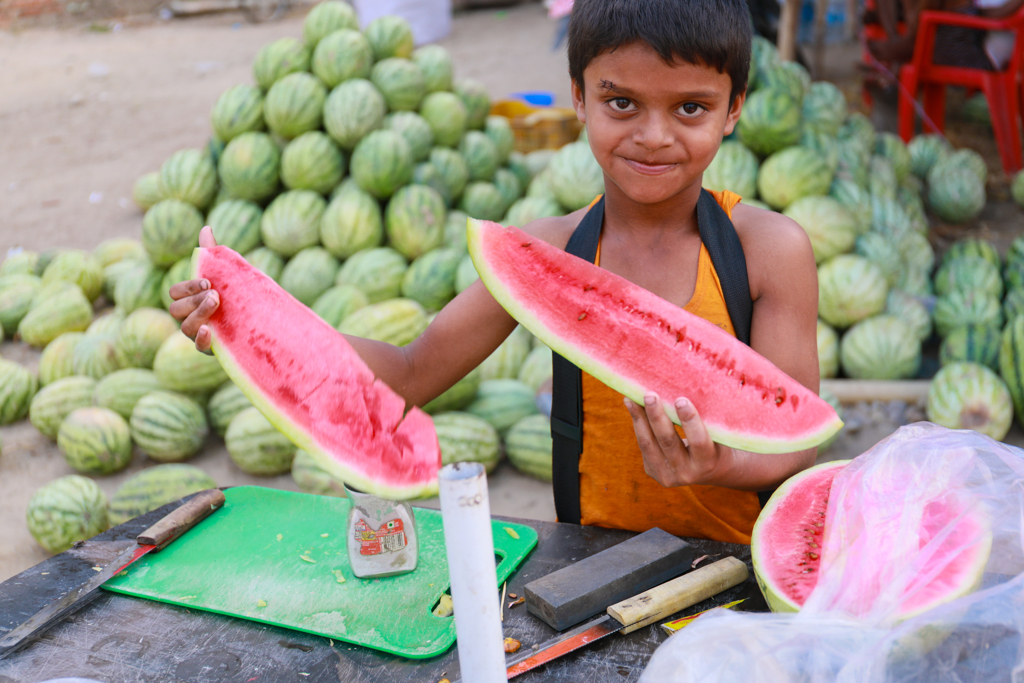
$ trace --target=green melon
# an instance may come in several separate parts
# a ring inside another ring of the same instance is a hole
[[[204,156],[215,168],[219,162],[220,157],[223,151],[226,146],[226,142],[215,135],[208,139],[206,144],[201,151]],[[216,202],[216,199],[219,194],[219,188],[214,197],[213,202]]]
[[[440,447],[443,465],[459,462],[476,462],[482,464],[487,472],[492,472],[501,458],[500,440],[497,430],[485,420],[468,413],[460,412],[442,412],[432,416]]]
[[[177,199],[188,203],[202,210],[206,208],[213,200],[217,190],[217,171],[211,160],[200,149],[186,149],[177,151],[165,161],[160,170],[160,192],[165,199]]]
[[[758,173],[757,185],[759,197],[773,208],[784,209],[801,197],[828,194],[833,178],[825,159],[819,153],[805,147],[793,146],[781,150],[768,157],[762,164]]]
[[[394,57],[405,58],[411,56],[414,45],[412,30],[408,22],[399,16],[391,15],[384,15],[373,20],[364,28],[364,33],[372,48],[375,61],[379,61]]]
[[[445,226],[444,245],[456,249],[462,253],[467,253],[467,237],[466,228],[468,219],[468,215],[460,210],[453,210],[448,213]]]
[[[84,332],[69,332],[58,336],[46,346],[39,360],[39,383],[43,386],[59,379],[73,375],[72,361],[74,348],[84,336]]]
[[[516,422],[505,435],[505,448],[509,460],[516,469],[525,474],[546,481],[552,481],[552,442],[550,422],[546,416],[538,414],[527,416]]]
[[[469,170],[464,158],[458,151],[444,147],[434,147],[429,154],[430,164],[437,169],[439,175],[446,188],[446,192],[442,192],[449,204],[454,204],[462,195],[469,181]]]
[[[431,188],[420,185],[408,185],[397,190],[387,205],[385,213],[385,228],[391,247],[407,258],[413,260],[440,245],[443,241],[445,220],[445,204],[440,194]]]
[[[810,239],[816,263],[820,263],[837,255],[852,250],[857,239],[857,227],[854,217],[836,200],[827,196],[804,196],[787,205],[782,213],[797,222],[807,233]]]
[[[704,188],[717,191],[730,190],[745,198],[753,198],[756,194],[756,185],[757,171],[759,163],[756,156],[740,142],[733,140],[724,140],[713,160],[703,174],[702,183]]]
[[[65,332],[80,331],[86,330],[92,320],[93,307],[77,285],[70,283],[61,283],[59,287],[40,287],[27,313],[18,324],[18,332],[25,343],[34,346],[42,347]]]
[[[603,171],[591,152],[589,145],[578,142],[564,146],[552,159],[549,166],[551,189],[558,201],[570,212],[587,206],[600,194],[604,192],[604,180]],[[468,211],[473,218],[483,218]]]
[[[882,314],[865,319],[855,324],[843,335],[840,345],[840,353],[843,370],[847,376],[856,379],[876,379],[891,380],[912,378],[917,374],[921,361],[921,344],[908,324],[895,316]]]
[[[502,213],[505,214],[515,201],[519,199],[523,193],[523,189],[514,173],[510,170],[506,168],[498,168],[495,172],[492,182],[498,190],[503,199]]]
[[[975,150],[968,147],[964,147],[956,150],[942,159],[940,165],[949,164],[954,166],[968,168],[976,175],[983,185],[987,182],[988,174],[987,165],[983,157]]]
[[[1018,419],[1024,418],[1024,317],[1018,316],[1007,323],[1001,334],[1001,342],[999,356],[999,373],[1009,390]]]
[[[158,203],[147,211],[143,221],[142,240],[150,259],[155,265],[166,268],[182,258],[187,257],[197,245],[199,233],[204,224],[202,214],[192,205],[176,199],[167,199]]]
[[[984,434],[996,440],[1002,440],[1008,432],[1013,416],[1013,404],[1007,386],[996,373],[983,365],[974,363],[956,362],[942,367],[929,385],[927,405],[927,416],[930,421],[951,429],[970,429]]]
[[[70,250],[57,253],[44,271],[41,278],[42,286],[59,281],[70,282],[78,285],[89,301],[94,301],[102,291],[103,283],[103,269],[99,262],[86,252],[79,250]]]
[[[139,240],[131,238],[111,238],[101,242],[92,250],[92,256],[104,269],[113,263],[125,260],[138,260],[146,257],[145,249]]]
[[[893,288],[888,293],[885,312],[899,318],[909,325],[918,341],[924,342],[931,336],[932,328],[931,315],[921,298],[899,289]]]
[[[517,326],[513,331],[480,365],[482,380],[505,379],[517,379],[522,365],[531,349],[531,336],[525,328]]]
[[[168,391],[154,391],[138,399],[129,421],[132,439],[151,459],[163,462],[176,462],[188,459],[200,450],[206,438],[209,427],[202,407],[193,399],[181,394]]]
[[[260,220],[262,216],[262,211],[259,206],[249,201],[237,199],[232,199],[223,202],[214,207],[207,216],[206,223],[212,227],[215,239],[219,245],[225,246],[244,254],[260,245]]]
[[[804,128],[799,145],[812,150],[821,156],[830,172],[834,174],[838,170],[839,162],[839,146],[837,141],[834,137],[822,132],[812,129]]]
[[[309,71],[310,63],[310,49],[297,39],[286,37],[274,41],[261,48],[257,54],[253,64],[253,71],[255,80],[262,90],[267,91],[280,79],[292,73]]]
[[[840,130],[837,136],[841,139],[856,139],[861,147],[872,154],[876,147],[876,133],[875,128],[869,117],[862,113],[854,111],[850,113]]]
[[[943,135],[931,134],[922,134],[914,137],[908,144],[908,151],[910,156],[912,173],[920,179],[925,179],[933,166],[953,151],[950,145]]]
[[[991,295],[980,292],[954,290],[936,299],[933,311],[935,329],[940,337],[944,337],[957,327],[969,324],[991,325],[1001,327],[1003,323],[1002,310],[999,300]]]
[[[20,420],[29,414],[31,402],[37,394],[38,380],[34,374],[27,369],[11,361],[0,359],[0,424],[9,424]]]
[[[479,279],[479,275],[468,252],[462,259],[456,272],[456,278],[455,282],[456,292],[459,294]]]
[[[322,40],[339,30],[348,30],[357,31],[359,26],[357,14],[351,5],[340,0],[325,0],[315,5],[307,14],[303,22],[303,41],[311,49],[317,47]]]
[[[845,97],[837,87],[828,81],[816,81],[811,84],[806,93],[802,102],[802,122],[805,130],[809,128],[826,134],[835,137],[847,116],[848,105]]]
[[[30,421],[35,428],[50,439],[56,439],[61,422],[72,410],[92,405],[97,382],[93,378],[70,376],[51,381],[32,397],[28,413]]]
[[[485,420],[498,430],[499,434],[503,434],[522,418],[538,412],[534,402],[534,392],[526,384],[514,379],[495,379],[482,381],[474,400],[465,410]]]
[[[116,339],[115,335],[95,334],[86,334],[75,346],[72,356],[72,369],[74,375],[91,377],[98,380],[119,369],[116,351]]]
[[[325,248],[337,258],[346,259],[357,253],[380,245],[384,237],[384,222],[379,202],[372,196],[357,188],[339,194],[332,199],[323,214],[320,225],[320,240]]]
[[[491,180],[499,164],[498,149],[492,140],[483,132],[471,130],[464,135],[459,145],[459,151],[466,163],[470,180],[480,180],[487,181]]]
[[[1007,265],[1003,271],[1002,277],[1005,283],[1006,287],[1012,289],[1024,286],[1024,262],[1018,261]]]
[[[256,132],[245,132],[232,139],[227,145],[220,159],[218,166],[219,177],[224,189],[234,198],[260,202],[272,196],[277,190],[280,165],[280,150],[268,134]]]
[[[147,255],[143,254],[143,257],[139,259],[128,259],[116,262],[104,268],[104,277],[103,294],[108,300],[113,301],[117,282],[123,274],[135,267],[141,262],[147,263],[151,263]]]
[[[228,379],[217,359],[198,350],[192,340],[182,334],[175,333],[168,336],[158,349],[153,361],[153,370],[163,385],[171,391],[183,393],[210,393]]]
[[[877,266],[884,275],[889,286],[893,287],[898,283],[900,276],[904,269],[904,265],[901,255],[896,246],[890,238],[882,233],[873,231],[857,236],[854,246],[854,253],[865,258]]]
[[[263,94],[259,88],[248,84],[241,84],[228,89],[219,97],[210,114],[211,126],[216,136],[225,143],[246,132],[263,130],[264,126],[263,110],[264,102]]]
[[[241,411],[230,421],[224,437],[227,450],[233,462],[245,473],[260,476],[273,476],[290,471],[297,448],[263,416],[256,407],[250,407]]]
[[[835,378],[838,374],[840,360],[839,351],[839,337],[834,328],[818,318],[817,325],[817,344],[820,379]]]
[[[362,189],[378,199],[385,199],[392,196],[396,190],[411,180],[414,166],[411,149],[401,134],[390,130],[377,130],[370,133],[356,145],[351,161],[351,174]]]
[[[314,246],[302,250],[287,262],[280,277],[280,283],[283,288],[304,304],[310,306],[325,292],[332,287],[340,266],[338,260],[321,246]]]
[[[984,182],[970,168],[947,161],[937,164],[930,170],[927,177],[928,187],[927,201],[930,209],[943,220],[952,223],[963,223],[975,218],[984,208],[986,199]]]
[[[811,85],[811,80],[807,70],[796,62],[781,61],[758,72],[758,82],[759,88],[779,90],[787,93],[800,104]]]
[[[26,250],[20,247],[16,247],[8,250],[4,259],[0,264],[0,277],[17,274],[24,274],[37,276],[43,271],[39,266],[40,256],[36,251]]]
[[[438,396],[422,406],[423,410],[431,415],[448,411],[458,411],[464,409],[475,399],[481,380],[480,370],[478,366],[472,370],[461,379]]]
[[[423,74],[427,93],[451,90],[453,81],[453,63],[450,53],[440,45],[430,44],[419,48],[413,51],[411,58],[420,68]]]
[[[166,464],[147,468],[129,478],[119,487],[110,500],[109,511],[111,524],[117,525],[203,490],[216,488],[217,484],[213,479],[199,468],[182,464]]]
[[[32,302],[42,283],[39,277],[29,274],[15,273],[0,276],[0,326],[5,334],[12,337],[17,330],[19,323],[29,310]]]
[[[426,186],[436,191],[442,198],[446,205],[451,205],[451,198],[449,194],[449,189],[437,168],[429,162],[422,162],[415,165],[411,182],[413,184]]]
[[[870,196],[866,190],[854,181],[837,176],[830,186],[829,195],[838,201],[854,218],[858,233],[863,234],[870,230],[873,216]]]
[[[491,100],[486,88],[479,82],[472,79],[460,79],[454,83],[453,91],[458,95],[465,105],[467,113],[466,125],[467,129],[483,129],[491,109]]]
[[[121,327],[116,340],[116,353],[119,366],[126,368],[152,368],[158,350],[163,342],[178,331],[178,323],[166,312],[159,309],[146,307],[137,309],[127,316]]]
[[[486,181],[469,182],[464,191],[458,207],[470,217],[481,220],[498,221],[505,214],[505,199],[494,184]]]
[[[85,474],[108,475],[125,469],[131,461],[132,446],[128,424],[122,416],[111,410],[101,407],[84,407],[70,412],[58,428],[57,444],[69,466],[76,471]]]
[[[36,491],[29,502],[26,513],[28,529],[35,540],[50,553],[60,553],[70,548],[74,542],[90,538],[108,529],[107,498],[98,485],[90,479],[77,475],[68,475],[50,482]]]
[[[544,164],[535,170],[534,166],[531,162],[529,156],[518,151],[514,150],[509,155],[507,166],[511,170],[516,174],[520,181],[522,187],[527,188],[537,172],[546,168],[549,158],[548,156]],[[537,151],[545,151],[553,154],[554,150],[534,150]]]
[[[428,158],[434,143],[434,136],[433,131],[428,122],[420,115],[411,111],[395,111],[385,117],[383,125],[387,129],[400,133],[409,145],[414,161],[421,162]]]
[[[450,92],[432,92],[424,97],[420,107],[419,113],[429,124],[433,132],[436,144],[445,147],[453,147],[457,146],[468,126],[469,113],[465,104],[458,96]]]
[[[745,102],[736,129],[740,141],[747,147],[760,156],[767,156],[796,143],[800,140],[801,104],[791,94],[782,89],[763,88],[752,93]]]
[[[457,249],[440,247],[427,252],[413,261],[403,276],[401,287],[402,296],[417,301],[429,312],[439,310],[455,296],[455,274],[463,253]]]
[[[884,274],[874,264],[860,256],[846,254],[837,256],[818,267],[819,293],[819,314],[824,321],[835,327],[844,329],[859,321],[881,312],[885,306],[888,289]]]
[[[134,182],[132,193],[132,198],[136,205],[144,211],[166,198],[163,196],[160,184],[160,173],[157,171],[143,174]]]
[[[515,201],[509,209],[502,222],[506,224],[521,227],[541,218],[559,216],[564,215],[563,208],[556,202],[548,199],[535,197],[524,197]]]
[[[230,423],[240,412],[252,406],[251,402],[233,382],[226,382],[211,395],[207,408],[210,425],[219,436],[224,437]]]
[[[911,233],[904,236],[897,244],[897,248],[907,266],[921,271],[926,274],[931,272],[935,262],[935,254],[927,237],[919,233]]]
[[[943,264],[965,256],[979,257],[989,262],[998,269],[1002,267],[1002,259],[994,245],[990,242],[980,238],[966,237],[958,240],[947,249],[943,256]]]
[[[359,289],[351,285],[335,285],[324,292],[314,303],[311,307],[315,313],[333,327],[337,327],[345,317],[370,303],[367,296]]]
[[[882,197],[894,200],[898,186],[898,181],[891,161],[887,158],[875,153],[870,159],[869,164],[868,189],[873,198],[878,198]]]
[[[264,101],[264,118],[269,129],[278,136],[288,140],[321,127],[324,105],[327,95],[327,90],[323,83],[314,75],[302,71],[284,76],[269,89]]]
[[[553,374],[552,363],[552,350],[541,342],[539,345],[532,348],[524,360],[516,378],[531,388],[535,392],[546,382],[551,379]]]
[[[345,81],[336,87],[329,95],[324,105],[323,120],[325,130],[344,151],[352,151],[362,139],[382,126],[387,110],[387,106],[384,97],[372,83],[362,78],[354,78]]]
[[[383,95],[390,111],[414,111],[418,109],[426,93],[426,83],[422,72],[415,62],[409,59],[394,57],[390,57],[377,62],[371,69],[370,80]]]
[[[936,273],[934,281],[936,294],[941,296],[955,290],[964,291],[977,291],[992,295],[998,299],[1002,299],[1003,289],[1003,282],[998,266],[979,256],[971,256],[967,255],[949,260],[945,260]]]
[[[1019,315],[1024,313],[1024,287],[1017,286],[1009,289],[1003,302],[1004,317],[1007,322],[1011,321]]]
[[[486,117],[484,125],[484,132],[490,140],[494,143],[497,153],[498,166],[506,165],[514,148],[515,142],[514,132],[507,117],[494,115]]]
[[[398,346],[403,346],[411,342],[425,330],[428,324],[427,312],[419,303],[410,299],[394,298],[377,303],[373,303],[356,311],[343,320],[337,329],[342,333],[389,343]]]
[[[129,419],[136,403],[145,395],[151,392],[165,388],[153,372],[142,368],[126,368],[111,373],[103,378],[96,384],[93,397],[95,405],[112,410],[120,415],[125,419]]]
[[[333,477],[317,464],[313,456],[301,449],[297,449],[291,467],[292,478],[300,490],[310,494],[338,497],[346,497],[345,487],[342,481]]]
[[[373,61],[372,48],[364,36],[356,30],[348,29],[339,29],[327,35],[315,47],[312,58],[312,72],[331,89],[346,81],[354,78],[365,79],[369,77]]]
[[[293,257],[304,249],[318,245],[320,238],[320,223],[327,206],[326,202],[320,194],[307,190],[291,190],[281,194],[272,201],[262,215],[260,227],[262,241],[266,246],[285,257]]]
[[[119,276],[114,288],[113,298],[118,308],[126,313],[130,313],[140,308],[147,307],[158,307],[162,305],[162,287],[166,271],[147,261],[140,261]]]
[[[408,263],[402,255],[390,247],[379,247],[358,252],[342,264],[335,281],[335,285],[351,285],[361,290],[367,297],[370,303],[376,303],[399,296],[402,282]]]
[[[999,357],[1001,342],[1000,330],[991,326],[970,324],[953,329],[943,340],[940,348],[939,359],[940,365],[944,366],[956,362],[969,362],[983,365],[994,371],[999,371]]]
[[[906,145],[898,135],[883,130],[876,135],[876,153],[888,159],[890,163],[897,182],[901,182],[905,177],[911,173],[911,160],[910,153]]]

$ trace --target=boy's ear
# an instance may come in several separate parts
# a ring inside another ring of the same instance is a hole
[[[733,98],[727,118],[724,130],[724,135],[728,135],[732,133],[740,116],[746,95],[745,89],[743,92],[739,93]]]
[[[571,94],[573,107],[576,112],[578,120],[585,125],[586,123],[586,116],[584,104],[584,95],[581,85],[575,80],[571,80]]]

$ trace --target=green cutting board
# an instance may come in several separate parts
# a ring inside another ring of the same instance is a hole
[[[454,619],[435,616],[430,612],[450,587],[440,511],[414,507],[420,546],[417,570],[401,576],[365,580],[354,577],[347,559],[346,534],[348,500],[258,487],[227,488],[225,505],[163,551],[147,555],[104,585],[108,590],[303,631],[411,658],[425,658],[444,653],[456,640]],[[496,570],[497,586],[501,585],[537,543],[536,531],[523,525],[493,520],[494,551],[501,559]],[[335,571],[345,579],[340,584]]]

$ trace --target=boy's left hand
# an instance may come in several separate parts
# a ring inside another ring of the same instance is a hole
[[[645,405],[641,407],[626,397],[625,404],[631,416],[635,433],[643,457],[645,473],[663,486],[668,487],[707,483],[721,466],[724,454],[720,446],[711,440],[698,413],[692,403],[684,398],[677,399],[674,404],[687,438],[681,439],[657,396],[649,392],[645,397]]]

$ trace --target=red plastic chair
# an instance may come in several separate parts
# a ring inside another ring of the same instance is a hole
[[[1002,19],[992,19],[939,11],[926,11],[921,13],[915,44],[913,61],[902,66],[899,73],[901,88],[898,105],[898,133],[905,142],[914,135],[915,109],[911,99],[922,95],[924,111],[941,133],[944,129],[946,85],[954,85],[983,92],[988,102],[992,123],[1004,170],[1009,174],[1017,172],[1023,167],[1020,127],[1021,121],[1021,76],[1024,59],[1024,6],[1012,16]],[[941,25],[973,28],[988,31],[1012,31],[1015,35],[1014,51],[1009,63],[1001,72],[937,65],[933,63],[936,28]]]

